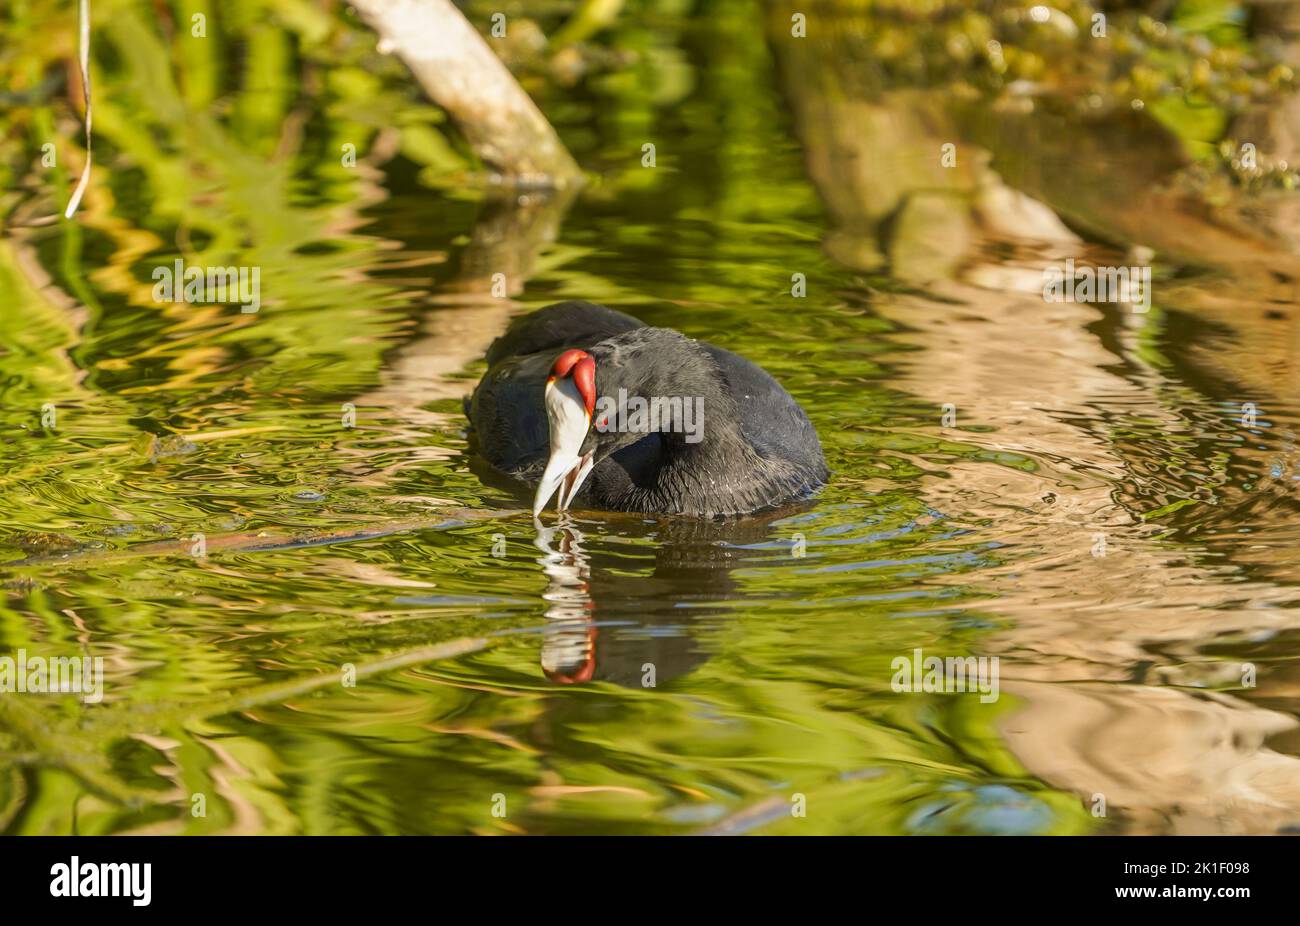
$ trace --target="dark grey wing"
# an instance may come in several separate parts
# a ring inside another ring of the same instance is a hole
[[[698,342],[717,364],[738,407],[742,433],[760,455],[766,458],[783,460],[797,466],[817,483],[825,482],[829,474],[816,431],[803,410],[789,393],[765,370],[737,354],[704,342]]]

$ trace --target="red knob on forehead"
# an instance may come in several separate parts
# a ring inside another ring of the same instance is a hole
[[[595,361],[589,354],[579,349],[571,349],[559,355],[552,367],[552,377],[559,379],[571,376],[584,402],[588,416],[594,413],[595,399]]]
[[[586,352],[580,349],[570,349],[561,354],[556,360],[552,369],[552,374],[558,378],[562,378],[568,375],[573,367],[581,358],[589,356]]]

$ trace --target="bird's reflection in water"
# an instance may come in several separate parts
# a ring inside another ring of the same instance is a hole
[[[538,561],[549,580],[543,599],[548,603],[545,613],[547,624],[543,632],[541,664],[546,676],[557,683],[568,684],[590,681],[595,673],[597,631],[594,618],[594,605],[590,592],[590,562],[582,547],[583,537],[577,527],[562,523],[554,527],[544,527],[539,522],[535,545],[544,554]]]
[[[735,573],[738,568],[769,563],[786,547],[771,523],[790,514],[790,510],[730,522],[680,519],[610,521],[587,537],[566,513],[552,527],[536,523],[535,547],[543,554],[537,561],[550,581],[543,597],[547,604],[540,660],[543,673],[555,683],[570,684],[598,680],[636,688],[657,685],[692,671],[708,657],[692,636],[704,619],[728,614],[729,603],[743,597]],[[634,542],[642,538],[653,539],[653,568],[636,570],[637,556],[647,548]]]

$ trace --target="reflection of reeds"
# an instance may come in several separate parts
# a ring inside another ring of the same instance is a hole
[[[29,756],[30,764],[56,767],[73,776],[94,794],[130,809],[161,801],[185,803],[189,795],[153,793],[126,785],[112,775],[102,748],[94,748],[93,740],[102,739],[104,745],[121,736],[129,735],[141,724],[130,706],[120,708],[112,717],[97,716],[92,736],[51,725],[41,710],[28,706],[21,697],[8,696],[0,699],[0,715],[8,731],[37,752]],[[172,705],[154,704],[148,710],[149,728],[166,729],[264,706],[281,705],[324,688],[342,687],[346,678],[350,682],[414,666],[460,657],[489,647],[494,641],[488,638],[466,638],[425,646],[369,660],[338,671],[259,686],[196,703]]]
[[[395,108],[398,90],[381,91],[345,78],[356,71],[342,66],[327,90],[310,60],[292,62],[283,31],[261,28],[253,14],[219,34],[215,20],[208,39],[191,40],[179,23],[170,43],[129,4],[108,0],[96,5],[95,57],[119,62],[102,77],[96,100],[96,135],[111,152],[105,156],[138,172],[149,195],[147,216],[118,203],[111,161],[97,167],[79,223],[109,243],[109,257],[90,275],[100,298],[110,294],[155,312],[173,328],[193,335],[165,348],[172,367],[186,370],[176,381],[219,369],[247,342],[272,340],[291,353],[306,345],[357,370],[378,366],[378,344],[361,338],[319,338],[311,331],[354,331],[371,322],[374,307],[395,305],[397,289],[373,278],[385,266],[385,242],[353,234],[341,248],[339,232],[366,224],[359,211],[385,197],[367,156],[383,131],[382,110]],[[176,256],[169,242],[193,265],[260,266],[273,308],[251,323],[224,307],[155,303],[149,269]],[[327,139],[306,139],[300,130],[302,106],[335,111]],[[237,86],[224,87],[224,59],[211,48],[224,43],[244,44],[246,52]],[[339,160],[344,140],[357,148],[357,168],[343,168]],[[222,90],[226,117],[216,116],[208,103]],[[374,109],[371,120],[357,121],[362,99]],[[304,98],[297,111],[287,108],[292,93],[300,88]],[[391,157],[392,144],[375,144],[373,151]],[[336,242],[327,249],[313,250],[327,236]],[[306,177],[319,192],[303,196]],[[42,51],[35,43],[28,51],[33,58]],[[58,280],[75,289],[73,279]]]

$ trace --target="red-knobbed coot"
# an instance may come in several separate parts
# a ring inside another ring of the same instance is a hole
[[[534,514],[538,514],[558,491],[559,511],[576,503],[600,509],[712,517],[744,515],[806,497],[826,483],[828,472],[817,434],[799,404],[763,369],[733,353],[668,329],[647,326],[630,316],[593,303],[576,301],[552,305],[517,320],[487,351],[488,370],[465,406],[473,438],[483,459],[507,474],[536,486]]]

